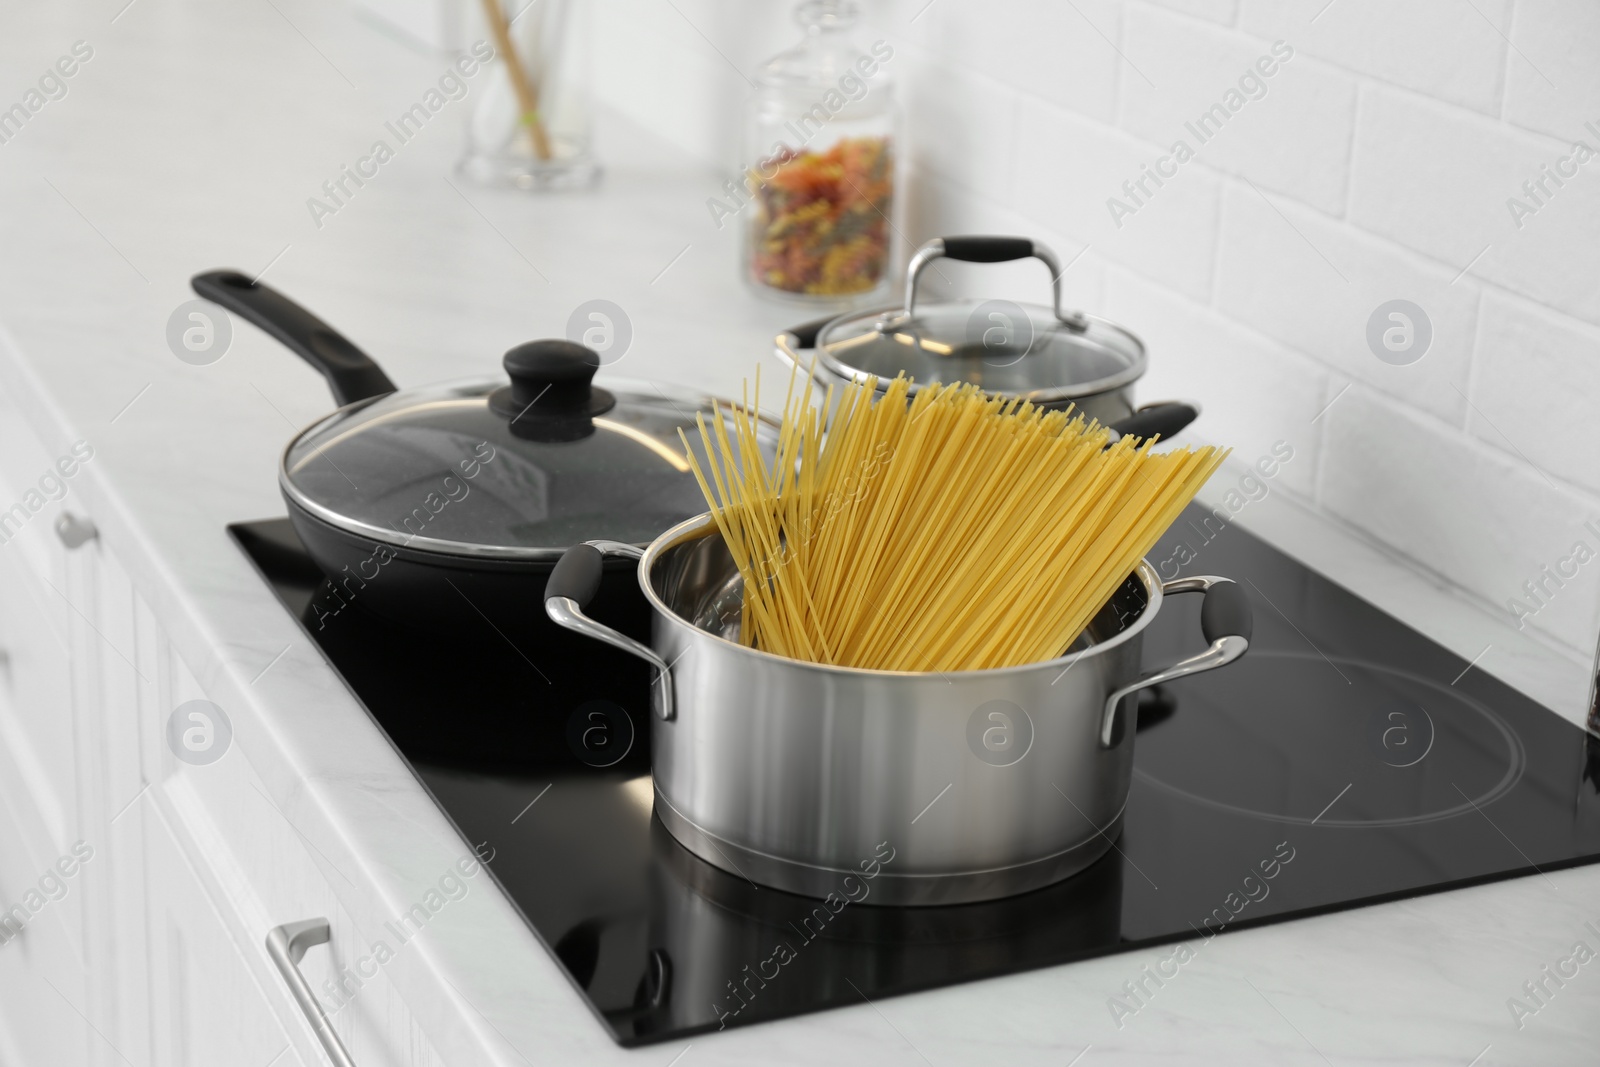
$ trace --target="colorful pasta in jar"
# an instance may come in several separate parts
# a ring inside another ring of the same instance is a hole
[[[895,54],[888,42],[876,41],[866,51],[853,45],[845,33],[857,16],[854,0],[807,0],[797,8],[797,20],[807,29],[804,41],[759,68],[748,136],[744,274],[757,290],[801,302],[833,305],[887,293],[892,251],[896,140],[894,110],[887,66]]]
[[[785,150],[772,179],[762,182],[756,173],[757,212],[752,224],[751,272],[756,283],[786,292],[830,296],[853,295],[874,290],[884,278],[888,262],[893,180],[892,146],[888,137],[842,138],[824,152]]]

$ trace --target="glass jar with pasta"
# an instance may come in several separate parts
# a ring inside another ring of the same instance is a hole
[[[804,0],[795,12],[807,35],[797,46],[772,58],[758,69],[747,130],[745,164],[746,201],[743,205],[745,278],[761,292],[803,303],[835,306],[863,298],[880,300],[887,292],[891,265],[897,124],[888,68],[894,49],[882,39],[863,49],[849,38],[858,11],[854,0]]]

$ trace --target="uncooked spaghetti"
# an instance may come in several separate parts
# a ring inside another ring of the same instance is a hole
[[[755,400],[698,424],[708,465],[683,441],[721,534],[744,579],[741,643],[799,660],[892,671],[953,671],[1006,667],[1055,658],[1068,649],[1225,457],[1226,451],[1208,447],[1154,452],[1155,441],[1122,437],[1079,415],[985,394],[970,384],[929,384],[912,392],[910,379],[897,377],[878,396],[877,381],[852,382],[818,408],[809,403],[810,383],[791,378],[775,457],[764,466],[757,441],[758,374]],[[835,411],[824,435],[824,411]]]

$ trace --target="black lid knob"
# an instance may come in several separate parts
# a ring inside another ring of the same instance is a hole
[[[601,362],[599,354],[583,345],[560,339],[545,339],[525,343],[508,350],[502,363],[512,382],[509,389],[497,390],[491,397],[492,408],[518,423],[531,420],[591,418],[608,410],[615,405],[615,396],[591,384]]]

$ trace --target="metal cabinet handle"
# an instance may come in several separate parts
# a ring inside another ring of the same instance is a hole
[[[309,947],[327,943],[330,939],[330,926],[326,917],[284,924],[270,930],[265,941],[268,952],[334,1067],[355,1067],[353,1062],[297,966]]]
[[[98,536],[98,530],[91,520],[63,510],[52,524],[59,539],[68,550],[78,549]]]

